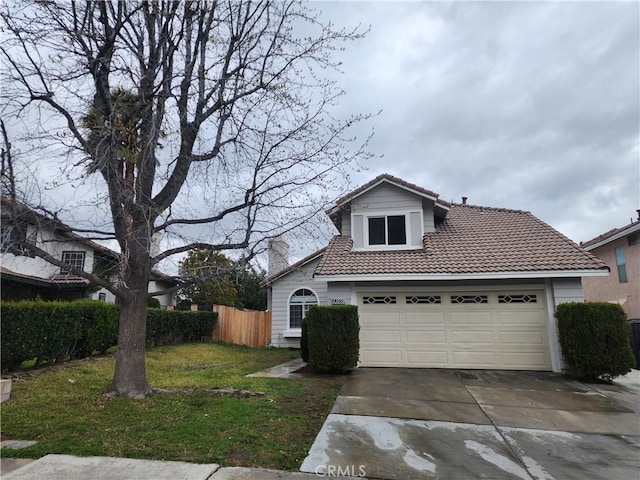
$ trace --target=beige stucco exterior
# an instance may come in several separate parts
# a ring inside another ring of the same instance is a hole
[[[585,277],[582,282],[586,301],[602,301],[619,303],[625,310],[629,319],[640,318],[640,244],[630,245],[628,238],[630,234],[588,249],[610,267],[610,274],[606,277]],[[620,247],[624,250],[628,282],[624,283],[619,282],[618,269],[616,264],[615,249]]]

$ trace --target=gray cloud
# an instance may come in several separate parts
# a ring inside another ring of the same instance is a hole
[[[369,163],[369,170],[353,178],[359,184],[382,172],[389,172],[439,192],[444,199],[458,201],[461,195],[469,196],[472,203],[529,210],[576,241],[585,240],[614,227],[624,225],[640,206],[640,165],[639,156],[640,114],[639,15],[636,3],[580,3],[522,2],[432,3],[353,2],[314,4],[339,25],[371,24],[370,34],[343,54],[345,96],[340,107],[342,112],[383,110],[373,122],[376,134],[371,150],[384,157]]]
[[[346,45],[346,51],[336,53],[344,74],[336,79],[348,94],[342,96],[334,114],[342,119],[356,113],[383,111],[379,116],[356,128],[361,142],[373,128],[376,132],[369,149],[379,157],[366,161],[367,170],[351,175],[353,188],[386,171],[440,193],[443,199],[458,201],[463,194],[474,204],[529,210],[577,242],[626,224],[640,206],[640,15],[636,2],[375,2],[353,1],[349,2],[311,2],[311,6],[322,11],[322,18],[342,27],[371,26],[366,38]],[[98,179],[71,182],[66,195],[47,190],[40,192],[59,208],[70,201],[96,203],[104,189]],[[84,220],[100,226],[108,216],[104,202],[99,210],[76,208],[72,220]],[[292,247],[300,257],[323,242],[304,234],[310,238]],[[46,159],[58,156],[43,154],[37,156],[39,168],[46,170]],[[58,175],[44,176],[49,183]],[[319,229],[330,235],[327,225]],[[191,195],[200,198],[197,187]]]

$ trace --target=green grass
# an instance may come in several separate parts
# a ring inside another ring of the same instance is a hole
[[[170,389],[194,388],[194,391],[152,395],[143,400],[105,397],[113,372],[114,358],[94,359],[65,366],[25,373],[14,378],[10,400],[1,405],[3,439],[38,440],[37,444],[26,449],[1,451],[2,456],[36,458],[53,452],[82,456],[94,455],[210,463],[225,465],[298,470],[344,381],[344,377],[316,376],[300,379],[248,378],[244,376],[296,357],[298,353],[280,349],[253,349],[216,343],[205,343],[153,348],[147,352],[147,376],[152,387]],[[267,395],[243,398],[210,394],[206,389],[228,387],[263,392]]]

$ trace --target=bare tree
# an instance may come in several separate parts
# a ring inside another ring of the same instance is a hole
[[[338,71],[333,55],[343,42],[359,38],[362,32],[340,30],[319,21],[317,14],[295,1],[152,1],[21,2],[17,0],[3,5],[1,15],[6,34],[0,49],[11,90],[7,95],[19,115],[43,109],[65,122],[60,140],[83,154],[72,166],[86,175],[100,174],[110,214],[109,228],[91,232],[117,241],[120,247],[119,282],[109,285],[87,272],[74,272],[110,289],[120,300],[121,309],[118,346],[112,393],[139,398],[149,393],[144,360],[146,310],[150,269],[160,261],[197,248],[215,251],[241,250],[250,259],[271,238],[300,226],[326,207],[340,191],[355,161],[366,157],[366,139],[355,145],[347,130],[369,116],[363,114],[336,120],[329,112],[343,93],[325,73]],[[171,247],[156,253],[151,240],[159,235],[172,240]],[[33,251],[44,258],[47,252]]]

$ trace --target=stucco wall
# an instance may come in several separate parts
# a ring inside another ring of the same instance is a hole
[[[155,297],[159,300],[161,307],[176,306],[175,293],[173,294],[168,294],[162,295]],[[99,300],[100,293],[106,294],[105,303],[115,303],[115,296],[109,291],[105,289],[100,289],[99,291],[92,293],[89,297],[94,300]],[[164,282],[151,280],[149,284],[148,288],[151,293],[169,288],[172,286]]]
[[[48,230],[38,230],[36,234],[36,246],[48,252],[56,259],[62,260],[62,251],[84,251],[85,255],[84,270],[91,273],[93,268],[94,254],[92,249],[84,244],[66,239],[59,236]],[[53,275],[60,273],[60,267],[55,266],[40,258],[19,255],[15,255],[9,252],[0,253],[0,263],[6,268],[17,273],[43,278],[49,278]],[[27,236],[31,235],[35,226],[28,226]]]
[[[148,291],[151,293],[171,288],[172,285],[166,282],[153,280],[149,282]],[[156,297],[159,301],[162,307],[172,306],[176,305],[175,297],[175,293],[170,293],[168,294],[160,295]]]
[[[609,277],[588,277],[584,279],[584,292],[586,301],[599,301],[616,302],[622,305],[629,318],[640,318],[640,244],[629,246],[626,236],[590,251],[609,266],[610,272]],[[624,248],[628,282],[620,284],[615,256],[615,250],[618,246]]]
[[[100,298],[100,294],[103,293],[105,294],[105,302],[108,303],[115,303],[116,297],[109,291],[103,288],[91,294],[90,293],[89,298],[93,300],[99,300]]]

